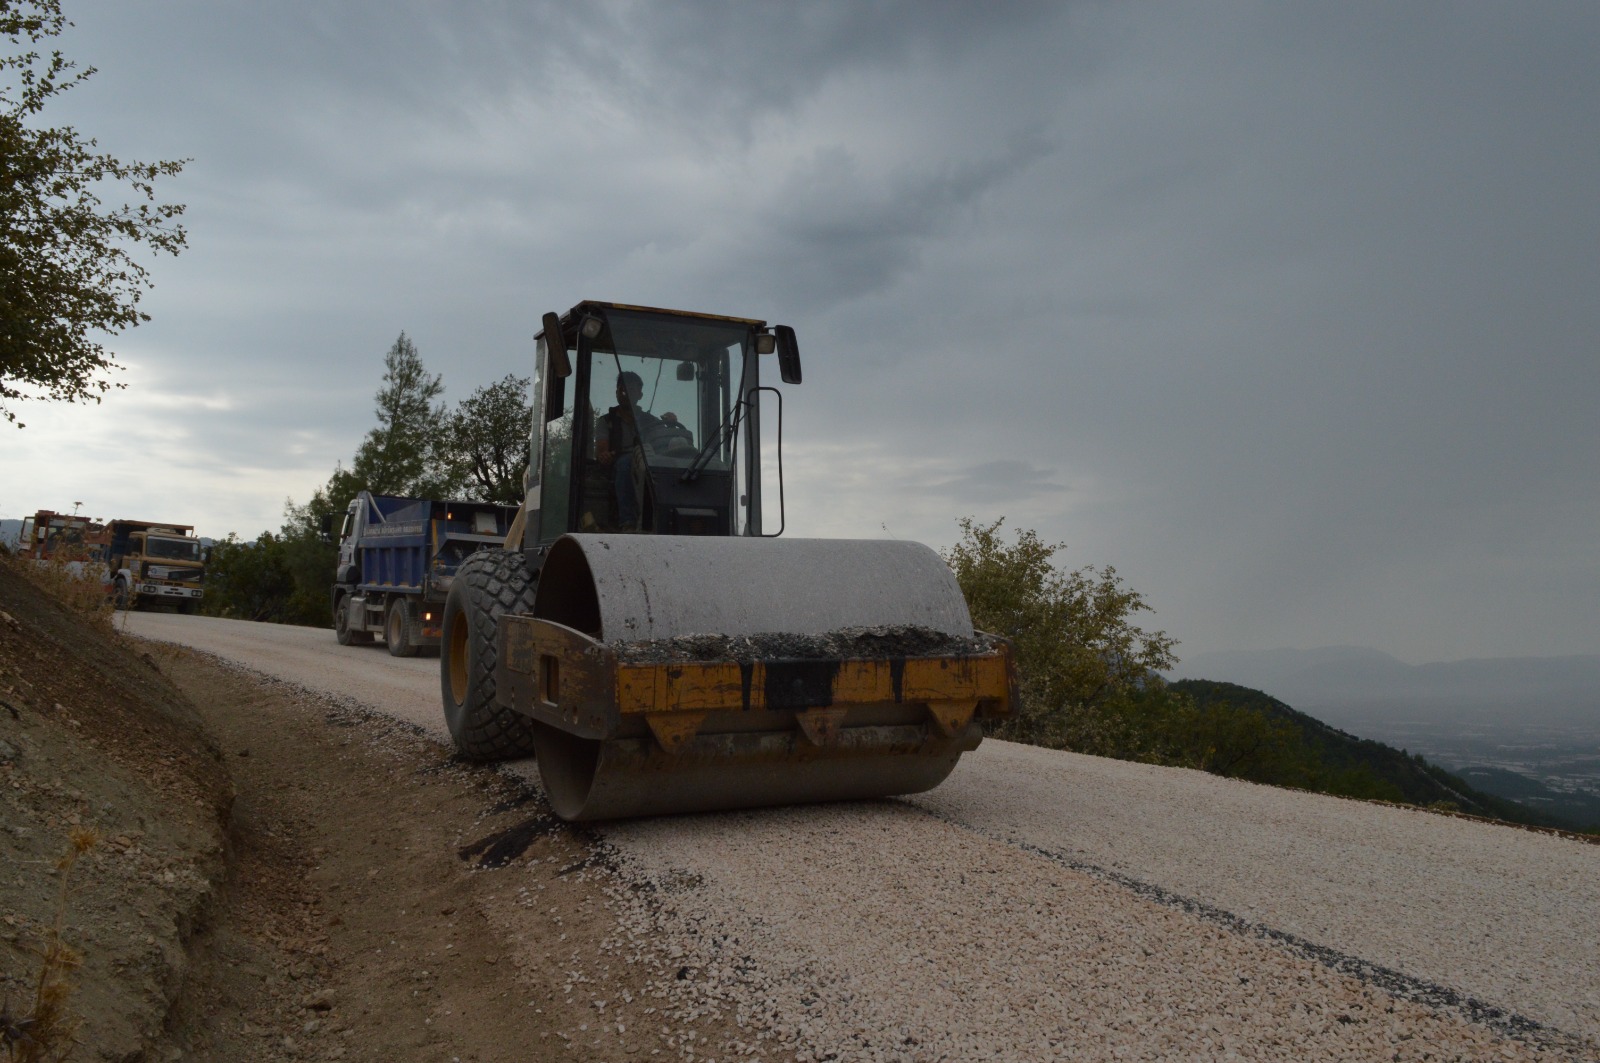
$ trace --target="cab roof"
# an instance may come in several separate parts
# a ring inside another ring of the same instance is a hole
[[[584,300],[562,315],[561,319],[564,327],[574,318],[588,308],[611,309],[662,314],[702,320],[724,321],[761,328],[767,324],[764,320],[712,314],[698,312],[595,300]],[[543,336],[545,330],[541,329],[535,336]]]

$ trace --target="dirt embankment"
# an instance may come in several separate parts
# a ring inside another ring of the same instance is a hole
[[[12,1039],[59,1040],[71,1031],[48,1026],[48,1010],[29,1026],[47,950],[56,937],[81,958],[81,967],[70,969],[71,955],[61,953],[45,973],[72,987],[68,1010],[84,1019],[78,1036],[110,1059],[133,1056],[159,1031],[161,1017],[183,987],[187,966],[186,943],[198,929],[225,864],[226,829],[234,793],[223,758],[185,697],[160,672],[153,658],[118,643],[106,619],[68,611],[23,580],[10,563],[0,565],[0,847],[0,999],[13,1021]],[[83,851],[70,869],[61,866],[70,851]]]
[[[509,1060],[529,1058],[530,1045],[562,1044],[554,1017],[571,994],[565,971],[527,970],[483,914],[482,899],[508,887],[493,870],[511,861],[550,870],[516,879],[525,891],[535,881],[551,938],[580,937],[595,893],[581,871],[590,855],[582,839],[540,817],[536,797],[497,773],[461,766],[403,724],[228,670],[187,650],[138,643],[115,634],[108,619],[66,610],[0,560],[0,999],[8,1048],[36,1050],[46,1059],[71,1042],[73,1060]],[[57,1026],[38,1004],[41,973],[56,986],[44,999],[64,1001]],[[641,1047],[619,1037],[599,1058],[628,1058]],[[83,850],[68,871],[58,866],[73,847]]]

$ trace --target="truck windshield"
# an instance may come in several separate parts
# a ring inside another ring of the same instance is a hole
[[[199,561],[201,545],[197,540],[186,539],[166,538],[152,535],[147,537],[146,551],[147,557],[171,560],[190,561]]]
[[[595,415],[593,444],[597,451],[642,442],[645,459],[650,466],[688,469],[707,448],[703,468],[729,469],[734,459],[734,433],[724,430],[731,419],[739,382],[733,377],[741,370],[752,330],[747,323],[689,318],[612,309],[607,315],[609,327],[591,352],[590,389]]]

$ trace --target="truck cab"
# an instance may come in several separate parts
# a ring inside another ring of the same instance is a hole
[[[19,537],[19,550],[25,556],[36,561],[76,565],[98,558],[106,543],[105,526],[86,517],[47,510],[41,510],[24,520]]]

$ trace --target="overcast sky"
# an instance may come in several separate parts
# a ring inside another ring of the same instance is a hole
[[[152,261],[151,322],[114,340],[126,387],[97,407],[22,406],[25,431],[0,426],[0,517],[47,508],[185,521],[210,537],[278,528],[286,498],[304,502],[371,427],[384,353],[404,329],[455,401],[510,372],[528,374],[539,314],[591,298],[764,318],[797,328],[807,377],[784,401],[788,535],[956,541],[962,515],[1038,530],[1067,566],[1114,565],[1188,657],[1211,650],[1367,644],[1409,661],[1600,652],[1600,3],[995,2],[379,3],[66,0],[75,25],[59,46],[99,73],[48,111],[127,159],[193,158],[165,192],[188,207],[189,250]]]

